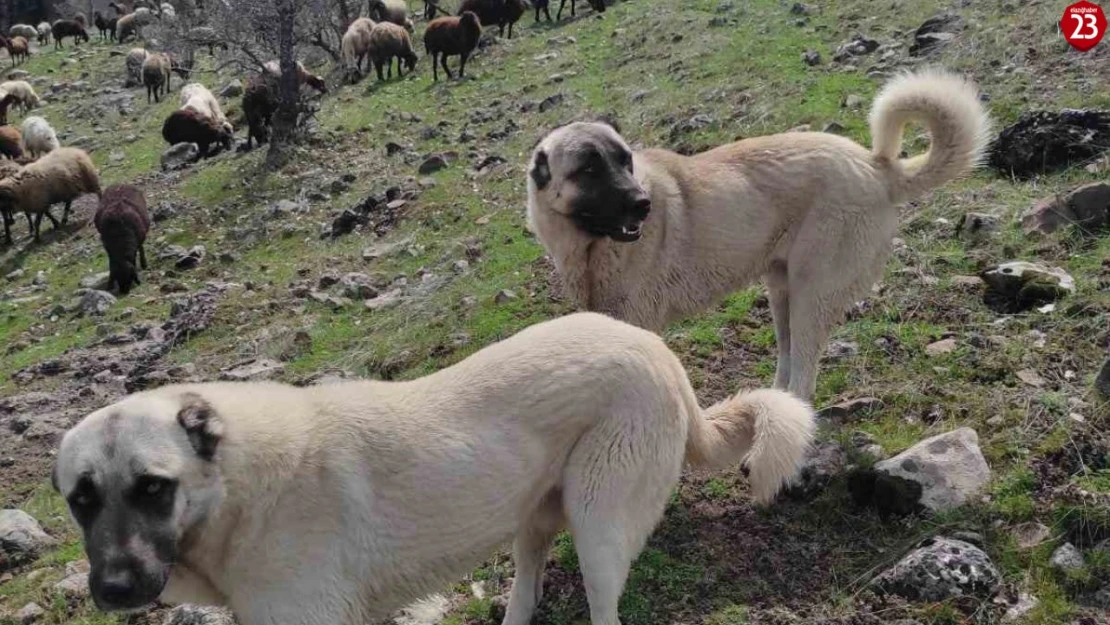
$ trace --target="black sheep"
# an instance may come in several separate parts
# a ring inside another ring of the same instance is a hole
[[[478,17],[482,26],[490,26],[497,25],[499,29],[499,36],[505,36],[505,26],[508,25],[508,38],[512,40],[512,32],[513,26],[525,11],[526,6],[523,0],[462,0],[457,15],[461,16],[466,11],[475,13]]]
[[[587,0],[588,4],[599,13],[605,13],[606,7],[604,0]],[[556,16],[556,20],[561,19],[561,16],[566,0],[560,0],[560,5]],[[576,12],[576,0],[571,0],[571,17],[575,16]]]
[[[270,75],[253,75],[248,80],[242,99],[242,107],[248,126],[248,133],[246,147],[249,151],[253,146],[251,142],[256,141],[260,145],[268,140],[272,117],[277,107],[277,90],[276,79]]]
[[[209,118],[191,109],[177,109],[165,120],[162,131],[163,138],[172,146],[181,143],[194,143],[198,145],[200,157],[205,157],[209,156],[209,148],[214,144],[222,145],[226,149],[230,149],[233,139],[233,135],[217,121]]]
[[[144,244],[150,225],[146,201],[142,191],[133,185],[115,185],[104,190],[94,219],[94,223],[109,258],[110,284],[114,285],[122,295],[128,294],[133,285],[141,284],[136,266],[136,254],[142,270],[147,270]]]
[[[104,40],[116,41],[116,28],[118,17],[107,17],[103,15],[98,11],[94,11],[94,24],[97,28],[101,39]]]
[[[86,29],[78,22],[71,20],[56,20],[52,26],[52,33],[55,39],[55,49],[62,49],[62,40],[66,37],[73,37],[75,46],[81,41],[88,42],[90,39]]]

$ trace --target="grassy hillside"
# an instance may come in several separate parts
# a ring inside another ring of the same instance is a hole
[[[0,418],[11,427],[0,434],[0,493],[6,506],[34,514],[64,545],[0,584],[0,611],[10,614],[32,599],[47,609],[45,624],[150,619],[101,616],[85,602],[68,602],[50,589],[69,562],[83,557],[76,533],[46,481],[57,434],[87,411],[123,395],[125,381],[109,338],[165,322],[176,300],[205,289],[217,292],[214,317],[204,330],[185,337],[157,362],[170,378],[216,379],[224,369],[257,357],[282,363],[277,379],[302,383],[326,374],[408,379],[442,368],[529,325],[569,311],[551,264],[525,225],[525,169],[531,146],[557,123],[597,114],[613,114],[633,143],[691,152],[742,137],[837,124],[840,132],[867,145],[866,111],[886,76],[928,62],[968,73],[979,82],[1000,127],[1026,111],[1070,107],[1110,109],[1110,48],[1105,43],[1086,55],[1071,51],[1055,29],[1063,2],[883,2],[828,0],[798,13],[779,0],[691,0],[670,3],[633,0],[616,4],[600,19],[586,8],[575,20],[534,25],[527,14],[513,40],[496,40],[473,60],[466,80],[433,82],[427,59],[406,79],[341,86],[333,72],[310,135],[280,172],[265,172],[262,153],[225,154],[181,172],[160,173],[161,123],[178,98],[148,105],[140,89],[122,90],[124,47],[93,42],[74,51],[39,50],[24,66],[48,102],[39,110],[69,142],[90,149],[106,183],[139,183],[157,217],[147,248],[152,264],[140,287],[97,318],[64,310],[85,277],[107,270],[107,260],[89,221],[96,203],[83,199],[69,225],[33,244],[19,219],[16,243],[0,250],[0,380]],[[1038,199],[1108,175],[1078,169],[1022,182],[986,170],[904,206],[900,239],[882,280],[832,337],[857,349],[822,364],[817,405],[873,395],[884,404],[853,423],[824,423],[820,437],[845,444],[853,466],[872,463],[852,442],[868,436],[891,455],[928,436],[966,425],[976,430],[994,478],[982,500],[945,515],[886,519],[853,504],[843,474],[813,495],[786,497],[765,510],[751,506],[740,471],[686,476],[629,581],[620,611],[626,625],[697,623],[994,623],[1007,607],[989,602],[906,603],[874,597],[865,584],[919,540],[939,532],[976,532],[1007,580],[1003,596],[1034,595],[1040,603],[1016,623],[1106,623],[1086,598],[1110,580],[1110,555],[1095,548],[1110,535],[1110,409],[1089,389],[1110,345],[1110,238],[1102,231],[1027,237],[1016,219]],[[775,362],[774,332],[761,286],[731,296],[715,311],[668,328],[665,338],[683,360],[704,404],[771,381]],[[965,279],[993,263],[1032,259],[1065,269],[1076,279],[1077,291],[1048,312],[1001,315],[983,304],[983,287]],[[512,574],[510,558],[494,558],[449,593],[451,623],[497,623]],[[553,550],[539,622],[554,625],[589,621],[571,541],[564,535]],[[949,7],[964,17],[966,29],[927,62],[907,55],[913,32],[923,21]],[[338,213],[388,189],[406,200],[391,215],[336,239],[320,237]],[[350,272],[364,273],[395,305],[370,308],[359,299],[318,301],[304,294]],[[993,236],[971,239],[957,235],[955,225],[967,211],[994,214],[1002,224]],[[1053,548],[1067,540],[1083,550],[1088,567],[1064,576],[1048,564]],[[830,63],[835,50],[858,32],[883,45],[854,64]],[[199,267],[180,270],[159,254],[172,245],[207,248]],[[1034,520],[1051,528],[1051,539],[1031,549],[1019,548],[1014,528]],[[237,75],[203,54],[198,79],[217,91]],[[445,154],[450,166],[428,176],[417,171],[429,154]],[[924,346],[953,336],[956,349],[932,356]],[[820,51],[823,62],[812,68],[801,60],[804,50]],[[910,152],[928,144],[916,128],[907,139]],[[47,363],[84,363],[54,375]],[[12,425],[20,417],[32,419],[30,430]]]

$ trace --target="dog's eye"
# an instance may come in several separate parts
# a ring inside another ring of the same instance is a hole
[[[134,491],[136,495],[142,498],[158,499],[172,491],[175,482],[166,478],[155,476],[144,476],[137,481]]]

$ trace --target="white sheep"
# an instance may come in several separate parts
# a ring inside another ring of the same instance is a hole
[[[211,91],[200,83],[190,83],[181,88],[180,96],[182,109],[190,109],[205,117],[215,120],[228,132],[233,132],[233,128],[227,119],[218,101]]]
[[[38,24],[37,29],[37,37],[40,46],[48,44],[52,33],[52,27],[50,23],[45,21]]]
[[[22,136],[23,150],[33,158],[37,158],[59,148],[59,143],[55,131],[43,117],[31,116],[24,120],[21,128]]]
[[[0,181],[0,211],[9,216],[23,212],[27,217],[36,242],[39,238],[39,227],[44,213],[56,228],[60,226],[49,210],[50,206],[57,203],[65,203],[62,223],[67,221],[72,201],[85,193],[94,193],[99,196],[101,192],[97,170],[85,152],[75,148],[60,148],[22,169],[20,174]],[[5,217],[6,240],[11,243],[10,221]]]
[[[0,82],[0,91],[14,96],[13,102],[17,104],[23,113],[39,105],[40,99],[32,87],[28,82],[19,80]]]
[[[343,36],[341,44],[342,60],[348,71],[355,72],[360,76],[362,72],[362,62],[366,57],[370,47],[371,34],[376,22],[368,18],[360,18],[352,22]]]
[[[9,36],[13,38],[16,37],[23,37],[29,41],[32,41],[36,40],[39,34],[35,27],[27,24],[14,24],[9,31]]]

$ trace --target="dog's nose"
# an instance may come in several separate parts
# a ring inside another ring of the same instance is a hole
[[[641,197],[634,202],[633,209],[635,214],[640,218],[644,218],[650,213],[652,203],[649,197]]]
[[[128,604],[135,591],[135,578],[129,570],[121,569],[104,574],[99,587],[101,599],[108,604]]]

